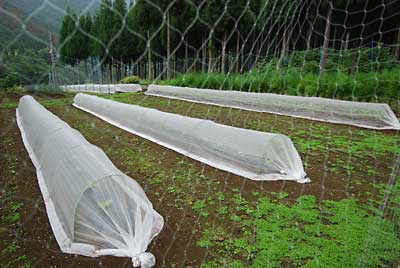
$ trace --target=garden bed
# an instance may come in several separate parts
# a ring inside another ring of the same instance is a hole
[[[106,96],[108,98],[174,113],[213,120],[219,123],[256,130],[281,133],[289,136],[297,148],[312,182],[308,185],[285,181],[271,182],[255,182],[205,165],[117,128],[71,106],[74,94],[55,96],[40,93],[36,98],[55,114],[82,133],[88,141],[100,147],[120,170],[137,181],[143,188],[156,209],[165,219],[165,227],[148,249],[156,255],[157,267],[259,267],[261,262],[272,267],[300,267],[312,261],[312,253],[318,257],[321,265],[329,261],[332,267],[351,267],[361,260],[366,261],[366,267],[382,266],[395,267],[400,264],[393,256],[398,256],[400,252],[399,238],[392,235],[398,224],[370,216],[382,212],[385,218],[399,219],[399,184],[394,183],[398,178],[396,157],[400,152],[400,138],[396,131],[375,131],[340,125],[335,125],[288,117],[206,105],[146,96],[141,93],[125,93]],[[92,258],[63,254],[58,247],[50,228],[37,182],[35,170],[23,146],[15,120],[15,108],[22,93],[10,92],[0,94],[2,100],[0,108],[0,143],[1,210],[0,245],[2,267],[83,267],[94,266],[111,267],[131,267],[130,259],[110,257]],[[379,208],[386,195],[388,199],[386,205],[374,213],[373,208]],[[267,234],[275,234],[276,243],[272,243]],[[342,228],[344,220],[348,223],[347,228]],[[384,259],[373,260],[374,255]],[[374,225],[380,227],[366,229]],[[338,258],[329,260],[329,256]]]

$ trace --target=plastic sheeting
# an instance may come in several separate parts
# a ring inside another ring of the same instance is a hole
[[[88,92],[102,93],[107,94],[107,93],[124,92],[139,92],[143,90],[139,84],[82,84],[80,85],[72,85],[60,86],[63,90],[67,91]]]
[[[121,103],[80,93],[75,96],[73,105],[125,130],[147,139],[214,167],[254,180],[292,180],[300,182],[309,182],[303,168],[302,162],[298,153],[290,139],[284,135],[260,132],[218,124],[209,120],[197,119],[164,112],[153,109]]]
[[[188,101],[242,109],[260,112],[265,112],[333,123],[353,125],[355,126],[374,129],[400,129],[399,121],[391,109],[387,104],[379,103],[367,103],[338,100],[315,97],[306,97],[282,95],[266,93],[256,93],[233,91],[202,89],[183,87],[151,85],[145,94],[155,96],[184,100]]]
[[[151,203],[138,183],[124,174],[114,166],[101,149],[91,144],[77,131],[48,111],[30,96],[23,96],[20,101],[17,111],[17,122],[22,134],[23,141],[33,163],[36,168],[39,185],[42,193],[50,223],[57,242],[63,252],[84,255],[94,257],[104,255],[124,256],[131,257],[135,266],[150,267],[156,262],[154,256],[150,253],[145,253],[149,243],[160,231],[163,225],[163,219],[153,208]]]

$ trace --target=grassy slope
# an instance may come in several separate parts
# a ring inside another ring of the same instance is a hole
[[[40,0],[8,0],[0,4],[1,8],[6,11],[0,18],[0,41],[1,39],[0,48],[11,45],[10,42],[17,38],[17,42],[12,42],[12,47],[21,49],[29,48],[39,49],[48,46],[49,31],[52,32],[53,36],[57,40],[63,17],[68,6],[77,12],[92,12],[99,7],[100,0],[52,0],[47,2]],[[26,30],[23,30],[23,23],[25,23]]]

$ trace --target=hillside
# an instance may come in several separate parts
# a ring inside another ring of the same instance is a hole
[[[52,32],[56,40],[60,26],[66,10],[69,7],[73,9],[78,13],[82,13],[91,12],[99,6],[100,0],[0,0],[0,29],[0,49],[7,47],[43,47],[48,41],[48,31]],[[25,24],[25,29],[22,25]]]

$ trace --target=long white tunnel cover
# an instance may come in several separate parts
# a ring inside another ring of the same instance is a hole
[[[309,181],[304,171],[301,159],[291,140],[287,136],[244,129],[218,124],[209,120],[197,119],[164,112],[153,109],[121,103],[80,93],[75,96],[74,106],[90,113],[110,123],[123,129],[214,167],[254,180],[292,180],[303,183]]]
[[[133,262],[134,266],[150,267],[154,265],[155,259],[153,255],[145,252],[152,238],[158,234],[163,226],[164,220],[153,208],[151,203],[138,183],[124,174],[116,168],[101,149],[89,143],[82,135],[38,103],[30,96],[24,96],[20,100],[17,112],[17,122],[20,129],[25,146],[36,169],[39,184],[44,200],[50,223],[59,246],[63,252],[84,255],[94,257],[102,255],[109,255],[131,257]]]
[[[80,84],[78,85],[68,85],[60,86],[64,91],[85,92],[103,93],[105,94],[119,92],[139,92],[143,90],[139,84]]]
[[[265,93],[257,93],[222,90],[216,90],[182,87],[170,86],[150,85],[145,94],[148,95],[184,100],[188,101],[242,109],[261,112],[265,112],[333,123],[345,124],[374,129],[400,129],[400,124],[397,118],[389,106],[383,103],[368,103],[347,101],[315,97],[309,97],[293,96]]]

